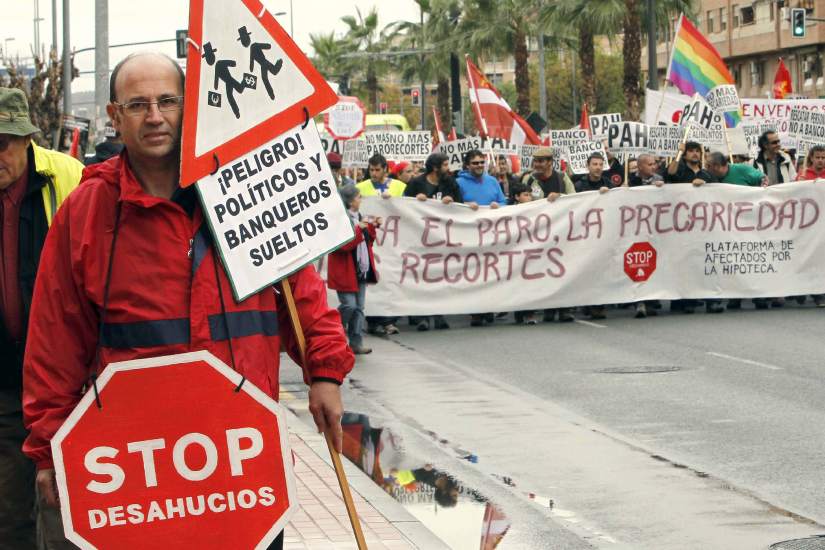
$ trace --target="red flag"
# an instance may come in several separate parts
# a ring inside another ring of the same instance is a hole
[[[437,143],[444,143],[446,140],[441,121],[439,113],[435,106],[432,107],[433,114],[436,133]]]
[[[587,109],[587,103],[583,103],[581,116],[579,125],[580,129],[586,129],[588,132],[588,136],[592,135],[591,134],[591,130],[589,122],[589,117]]]
[[[80,132],[79,128],[74,128],[72,135],[72,140],[70,148],[69,155],[74,158],[78,158],[77,156],[78,152]]]
[[[784,99],[787,94],[793,93],[791,76],[789,71],[785,65],[783,60],[779,57],[779,64],[775,75],[773,87],[774,99]]]
[[[447,137],[447,141],[454,141],[458,139],[457,134],[455,127],[451,127],[451,130]]]
[[[483,136],[503,139],[514,144],[540,144],[540,138],[525,120],[513,111],[497,90],[487,79],[481,71],[470,61],[469,56],[466,56],[467,75],[470,100],[473,107],[478,129]]]

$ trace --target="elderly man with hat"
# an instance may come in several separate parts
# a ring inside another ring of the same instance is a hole
[[[575,194],[574,184],[566,174],[554,170],[553,150],[548,147],[541,147],[534,152],[532,163],[533,171],[524,175],[521,182],[529,187],[534,199],[546,198],[550,201],[555,200],[561,194]]]
[[[81,163],[65,154],[41,148],[33,142],[32,135],[41,131],[31,123],[26,96],[18,89],[0,88],[0,259],[0,365],[0,497],[0,548],[35,548],[35,528],[33,520],[35,466],[22,452],[22,444],[26,436],[22,416],[22,367],[28,320],[36,274],[46,234],[57,208],[78,183],[83,167]]]

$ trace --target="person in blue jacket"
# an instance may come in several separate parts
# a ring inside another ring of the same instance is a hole
[[[480,206],[488,206],[493,209],[506,204],[507,200],[497,180],[485,171],[485,154],[478,150],[471,150],[464,155],[464,169],[458,173],[457,180],[464,203],[474,209]]]

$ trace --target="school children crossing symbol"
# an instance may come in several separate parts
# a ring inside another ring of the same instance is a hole
[[[181,186],[188,186],[217,168],[304,122],[336,102],[337,96],[303,53],[259,0],[191,0],[181,159]]]

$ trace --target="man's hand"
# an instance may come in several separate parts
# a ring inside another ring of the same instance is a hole
[[[697,178],[692,181],[692,185],[695,187],[699,187],[705,184],[706,183],[703,179]]]
[[[489,205],[490,208],[493,209],[497,209],[499,208],[499,204],[496,202],[491,202]]]
[[[466,205],[470,207],[472,210],[476,211],[480,208],[479,207],[478,203],[474,202],[467,202]]]
[[[309,392],[309,409],[315,421],[319,433],[329,434],[338,453],[342,453],[343,445],[343,434],[341,424],[343,409],[340,386],[332,382],[316,381],[311,384]],[[40,481],[40,471],[38,477],[38,486]]]
[[[442,203],[445,204],[450,204],[455,201],[454,200],[452,196],[447,195],[442,198]]]
[[[391,197],[391,193],[390,195],[389,191],[384,191],[381,196],[385,199],[390,199]]]
[[[425,201],[427,200],[427,196],[423,193],[420,193],[416,195],[415,198],[420,201]]]
[[[664,181],[662,180],[655,180],[652,184],[659,188],[663,187],[664,183]]]
[[[56,481],[55,470],[52,468],[38,471],[36,477],[36,484],[40,494],[48,505],[54,507],[59,507],[59,499]]]
[[[554,202],[560,195],[561,194],[554,192],[552,192],[548,194],[547,199],[548,202]]]
[[[609,187],[603,186],[599,188],[599,193],[602,194],[607,193],[610,189]]]

